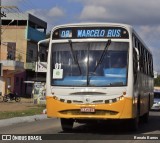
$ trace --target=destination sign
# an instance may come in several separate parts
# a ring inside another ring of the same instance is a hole
[[[102,28],[94,27],[74,27],[72,28],[63,28],[57,29],[55,32],[54,30],[53,37],[51,38],[56,39],[74,39],[91,38],[119,38],[128,39],[129,37],[128,31],[126,29],[119,27],[100,27]]]
[[[80,38],[85,38],[96,37],[94,38],[101,37],[101,38],[104,37],[121,37],[121,29],[111,29],[107,30],[103,29],[102,30],[96,29],[92,29],[94,30],[77,30],[77,37]]]

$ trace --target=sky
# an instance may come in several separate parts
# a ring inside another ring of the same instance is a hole
[[[71,23],[86,22],[104,22],[123,23],[132,25],[136,31],[146,44],[149,48],[153,54],[154,64],[154,70],[160,73],[160,15],[160,0],[2,0],[2,5],[10,5],[17,6],[20,12],[24,12],[22,13],[28,12],[34,15],[47,22],[48,26],[48,32],[55,26],[61,24]],[[13,13],[16,10],[12,10]]]

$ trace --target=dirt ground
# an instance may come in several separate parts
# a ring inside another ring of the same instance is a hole
[[[11,101],[7,102],[3,102],[1,96],[0,99],[0,112],[5,111],[21,111],[26,110],[32,108],[36,106],[37,105],[33,104],[33,100],[31,99],[29,99],[21,98],[21,101],[19,102]]]

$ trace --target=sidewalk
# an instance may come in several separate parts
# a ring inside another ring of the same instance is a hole
[[[6,119],[0,120],[0,127],[8,126],[19,123],[30,122],[36,121],[40,120],[47,119],[47,115],[45,114],[41,114],[39,115],[29,116],[21,117],[17,117]]]

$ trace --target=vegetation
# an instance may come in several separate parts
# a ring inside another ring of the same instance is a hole
[[[25,110],[21,111],[6,111],[0,112],[0,119],[4,119],[16,117],[29,116],[40,114],[42,113],[42,112],[45,108],[45,106],[41,105]]]
[[[154,79],[154,86],[160,86],[160,75],[158,75],[157,78]]]

